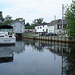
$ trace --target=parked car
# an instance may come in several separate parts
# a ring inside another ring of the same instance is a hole
[[[43,36],[44,36],[48,33],[46,32],[42,32],[38,35]]]

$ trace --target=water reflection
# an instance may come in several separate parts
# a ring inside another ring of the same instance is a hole
[[[65,56],[66,51],[70,50],[68,47],[69,44],[59,43],[52,42],[48,41],[50,42],[44,41],[37,41],[29,40],[25,40],[24,39],[25,45],[30,45],[36,49],[36,50],[40,52],[40,51],[43,52],[45,48],[49,50],[49,51],[57,54],[58,55],[62,56],[62,49]]]
[[[66,44],[62,43],[50,42],[51,41],[45,42],[47,41],[42,41],[26,40],[17,40],[16,44],[11,46],[0,46],[0,71],[0,75],[26,75],[24,74],[29,75],[75,75],[75,45]],[[12,62],[11,66],[10,64],[9,67],[7,65],[1,64],[2,63],[6,63],[8,62]],[[6,70],[8,67],[9,72],[9,74]],[[7,73],[4,73],[4,69],[5,71]],[[2,65],[3,69],[1,67]],[[11,71],[12,69],[12,73]]]
[[[65,55],[64,59],[63,72],[64,74],[69,75],[75,75],[75,45],[69,45],[69,49],[66,53],[66,57]]]
[[[2,46],[4,45],[0,46],[0,63],[8,62],[12,62],[14,58],[14,53],[18,53],[17,54],[21,53],[25,50],[25,46],[23,41],[19,40],[18,40],[15,45],[6,45]]]
[[[62,60],[61,61],[62,66],[61,64],[61,75],[75,75],[75,45],[73,44],[74,45],[70,44],[58,43],[52,42],[38,41],[36,42],[28,40],[25,40],[25,44],[27,45],[31,45],[34,46],[35,49],[40,52],[43,52],[45,48],[49,50],[51,52],[58,55],[59,57],[60,55]],[[55,55],[54,58],[55,60]],[[29,42],[28,43],[28,41],[29,41]]]

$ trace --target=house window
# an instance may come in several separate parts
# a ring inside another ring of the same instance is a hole
[[[44,24],[43,27],[44,29]]]
[[[21,26],[22,28],[22,25]]]
[[[42,28],[41,26],[40,29]]]
[[[48,29],[46,29],[46,32],[48,32]]]
[[[62,25],[58,25],[57,29],[58,27],[58,29],[62,29]]]
[[[39,30],[39,27],[38,28]]]
[[[58,30],[59,29],[59,25],[57,25]]]
[[[44,29],[43,30],[44,32]]]
[[[61,33],[61,31],[58,32]]]
[[[22,32],[22,28],[20,31]]]
[[[36,28],[35,31],[36,33]]]

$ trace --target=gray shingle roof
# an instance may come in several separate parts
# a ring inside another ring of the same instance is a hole
[[[22,25],[26,25],[24,24],[20,21],[17,20],[17,21],[12,22],[10,25],[18,22],[22,24]]]
[[[48,26],[50,26],[54,25],[60,21],[60,19],[56,20],[54,20],[49,23]]]
[[[56,24],[58,24],[62,25],[62,20],[60,19],[56,20],[54,20],[49,23],[48,26],[52,26]],[[66,23],[70,20],[63,20],[63,24],[68,24]]]
[[[68,20],[63,20],[63,24],[67,24]],[[62,25],[62,21],[61,19],[58,23],[58,24]]]
[[[36,24],[36,26],[48,25],[50,23],[46,23],[44,24]]]

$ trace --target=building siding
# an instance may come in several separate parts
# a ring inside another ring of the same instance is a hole
[[[14,32],[17,33],[23,33],[25,30],[24,24],[23,24],[19,22],[14,22],[16,23],[12,23],[11,26],[13,26]]]
[[[38,32],[47,32],[48,30],[48,26],[46,25],[43,25],[39,26],[35,26],[35,31]]]

